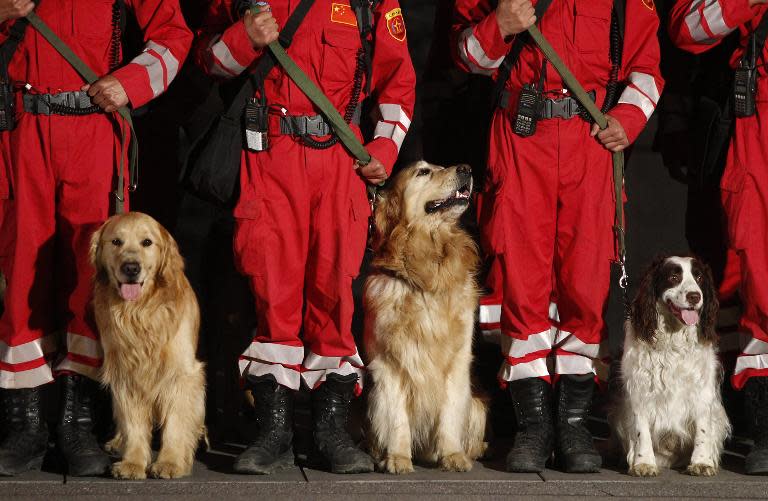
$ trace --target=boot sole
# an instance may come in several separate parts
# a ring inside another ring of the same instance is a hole
[[[12,470],[8,470],[0,469],[0,477],[11,477],[16,476],[30,470],[40,470],[44,459],[45,454],[33,458],[24,465],[24,467]]]
[[[330,469],[331,472],[337,474],[352,474],[369,473],[373,472],[375,468],[373,462],[368,465],[357,464],[343,465],[336,465]]]
[[[275,460],[274,462],[267,465],[257,465],[255,464],[239,465],[236,462],[232,469],[237,473],[243,474],[264,475],[268,475],[283,469],[289,468],[295,465],[295,457],[292,449],[289,449]]]
[[[77,477],[99,477],[104,476],[111,470],[112,463],[107,457],[105,464],[98,467],[86,468],[79,470],[67,466],[67,475]]]
[[[558,466],[566,473],[599,473],[602,466],[602,458],[599,456],[590,456],[584,455],[572,460],[565,459],[561,460],[558,460]]]

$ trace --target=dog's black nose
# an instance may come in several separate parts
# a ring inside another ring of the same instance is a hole
[[[461,164],[457,166],[457,173],[464,174],[471,174],[471,166],[466,164]]]
[[[126,262],[121,265],[121,270],[124,275],[129,278],[136,278],[141,271],[141,265],[137,262]]]
[[[699,303],[701,299],[701,294],[698,292],[690,292],[686,294],[686,299],[689,304],[693,306]]]

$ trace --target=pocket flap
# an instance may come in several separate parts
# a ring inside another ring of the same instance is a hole
[[[326,27],[323,31],[323,42],[334,47],[337,47],[351,49],[357,49],[361,48],[361,42],[359,32],[354,28]]]

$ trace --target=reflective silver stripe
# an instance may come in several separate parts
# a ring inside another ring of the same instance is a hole
[[[768,354],[763,354],[759,355],[745,356],[743,355],[738,357],[736,363],[734,374],[738,374],[749,369],[768,369]]]
[[[50,335],[44,338],[36,340],[16,346],[11,346],[0,340],[0,361],[9,364],[19,364],[37,360],[56,350],[56,336]]]
[[[175,78],[178,73],[179,67],[179,62],[169,49],[151,40],[149,40],[146,46],[146,50],[152,50],[160,55],[165,65],[166,74],[165,81],[165,86],[166,88]]]
[[[632,72],[629,76],[629,81],[637,87],[641,91],[652,101],[654,105],[658,104],[660,93],[657,87],[654,77],[648,74],[640,72]]]
[[[557,336],[555,343],[558,348],[568,352],[585,356],[592,358],[597,358],[600,351],[600,344],[585,343],[579,339],[573,334],[567,331],[559,330]]]
[[[761,340],[755,338],[751,338],[744,348],[743,353],[747,355],[763,355],[768,354],[768,343]]]
[[[327,369],[337,369],[341,367],[346,363],[350,363],[352,365],[360,368],[364,366],[363,362],[357,351],[352,356],[337,357],[321,356],[310,351],[303,361],[303,367],[310,370]]]
[[[240,372],[243,377],[250,375],[256,377],[267,375],[273,375],[277,383],[288,388],[295,390],[300,390],[301,376],[299,372],[279,364],[269,364],[241,359],[239,363]]]
[[[582,355],[557,355],[555,362],[555,373],[559,375],[570,374],[577,374],[579,375],[592,373],[597,374],[597,371],[593,359]]]
[[[290,346],[273,343],[264,343],[255,341],[244,351],[243,356],[267,362],[291,365],[300,365],[304,359],[304,348],[301,346]]]
[[[685,17],[685,22],[694,41],[708,45],[715,43],[717,39],[711,37],[704,28],[703,26],[701,13],[698,8],[704,0],[696,0],[691,4],[691,9]],[[717,0],[709,0],[713,1],[717,4]]]
[[[67,352],[99,360],[103,359],[103,352],[100,341],[84,336],[73,333],[67,332],[66,338],[67,346]]]
[[[507,356],[513,358],[522,358],[532,353],[545,350],[549,350],[552,348],[555,336],[553,329],[548,329],[541,332],[529,335],[526,339],[513,338],[507,335],[501,336],[501,345],[502,353]]]
[[[387,103],[378,105],[382,120],[390,122],[398,122],[403,125],[406,130],[410,128],[411,121],[400,105],[396,104],[388,104]]]
[[[361,388],[363,387],[364,375],[364,371],[361,367],[357,367],[345,361],[341,366],[333,369],[311,370],[302,372],[301,376],[307,386],[311,389],[316,387],[321,382],[326,380],[328,374],[338,374],[344,376],[352,374],[358,374],[357,385]]]
[[[724,19],[722,9],[719,0],[710,0],[706,2],[703,10],[703,14],[706,20],[712,34],[719,38],[724,36],[731,32],[734,28],[729,28],[726,24]]]
[[[473,32],[473,28],[470,27],[464,30],[458,40],[458,49],[460,57],[472,73],[482,74],[490,76],[501,63],[503,61],[503,57],[499,60],[492,60],[486,57]],[[481,59],[489,63],[487,68],[482,66],[476,56],[482,55]],[[477,48],[474,45],[470,48],[470,37],[473,41],[472,44],[476,44]],[[474,49],[476,54],[471,54]],[[481,53],[477,54],[478,48]]]
[[[224,69],[230,73],[230,74],[226,76],[238,75],[243,72],[246,68],[238,63],[232,54],[229,48],[223,40],[219,37],[211,46],[210,49],[216,60]]]
[[[145,67],[148,74],[150,86],[154,97],[156,97],[165,90],[164,79],[164,68],[159,57],[145,50],[140,55],[134,58],[131,62]]]
[[[374,131],[374,138],[383,137],[391,139],[395,142],[398,152],[399,152],[407,132],[402,129],[402,128],[395,124],[379,121]]]
[[[619,100],[619,104],[629,104],[639,107],[648,120],[655,109],[655,105],[649,98],[637,89],[629,85],[622,94]]]
[[[53,381],[53,377],[51,368],[47,363],[36,368],[17,372],[13,372],[0,369],[0,388],[9,389],[34,388]]]
[[[513,366],[506,362],[503,363],[497,377],[501,380],[506,381],[512,381],[534,377],[545,377],[550,375],[550,371],[548,365],[546,357],[545,357]]]
[[[494,324],[500,322],[502,308],[500,304],[484,305],[481,304],[479,308],[479,322],[486,324]]]

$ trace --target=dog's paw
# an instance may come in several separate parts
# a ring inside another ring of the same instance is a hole
[[[473,466],[472,460],[464,453],[455,453],[442,457],[439,462],[440,470],[447,471],[465,472],[471,470]]]
[[[686,473],[693,476],[704,476],[708,477],[710,476],[714,476],[717,472],[714,466],[706,464],[697,463],[695,464],[691,464],[686,468]]]
[[[642,463],[638,464],[631,466],[628,472],[630,475],[638,477],[654,477],[659,475],[659,471],[656,465],[653,465]]]
[[[135,463],[131,463],[123,461],[115,463],[112,467],[112,474],[114,478],[118,479],[137,480],[146,479],[146,466]]]
[[[119,455],[122,451],[122,437],[118,434],[104,445],[105,451],[111,454]]]
[[[378,463],[379,470],[388,473],[397,475],[410,473],[414,472],[414,470],[411,458],[404,456],[391,455],[386,457]]]
[[[161,479],[169,479],[182,477],[189,474],[188,468],[186,468],[179,464],[168,462],[157,462],[150,465],[149,473],[151,477]]]

